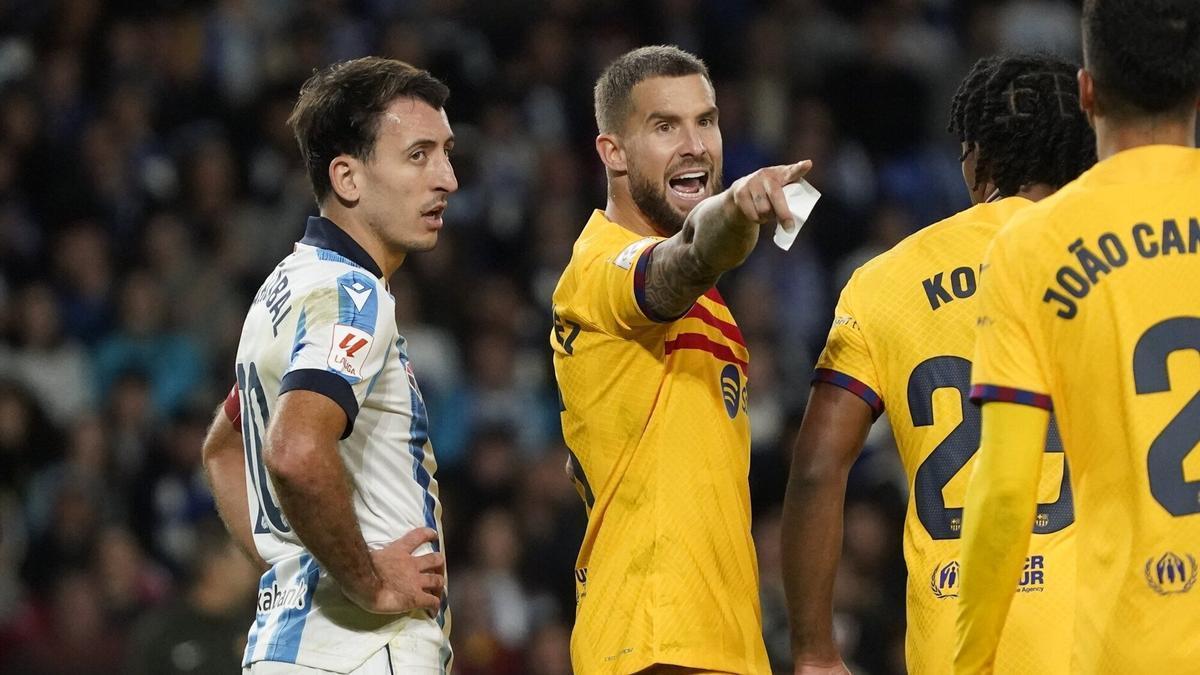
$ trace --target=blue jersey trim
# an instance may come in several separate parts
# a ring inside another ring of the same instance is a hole
[[[319,393],[331,399],[342,408],[346,415],[346,427],[340,439],[345,439],[352,433],[359,406],[350,383],[340,375],[326,370],[316,369],[297,369],[283,375],[279,391],[280,396],[289,391],[296,390],[304,390]]]
[[[302,348],[307,332],[307,317],[306,310],[302,309],[297,321],[292,350],[289,365],[294,364]]]
[[[423,511],[425,526],[437,530],[437,523],[434,515],[435,505],[430,489],[432,476],[424,466],[425,452],[424,448],[429,439],[427,410],[415,384],[415,377],[411,373],[411,366],[401,351],[400,356],[401,364],[409,374],[410,382],[410,399],[412,410],[409,447],[413,458],[412,476],[423,491]],[[436,539],[432,544],[434,551],[441,549]]]
[[[320,570],[311,554],[305,553],[300,556],[301,565],[296,581],[303,579],[307,585],[302,608],[292,607],[285,610],[278,622],[275,635],[269,644],[263,660],[278,662],[295,663],[299,650],[306,621],[312,610],[312,602],[319,580]]]
[[[261,632],[264,630],[267,619],[267,614],[259,610],[256,614],[256,618],[250,629],[244,655],[242,666],[247,668],[250,664],[259,639]],[[259,587],[260,593],[265,589],[269,589],[275,582],[276,578],[276,569],[273,567],[261,576]]]
[[[1053,411],[1052,399],[1049,395],[1015,388],[985,384],[975,384],[970,391],[970,401],[980,405],[987,402],[1011,402],[1041,408],[1048,411]]]
[[[337,225],[327,218],[317,216],[308,218],[305,233],[300,243],[336,253],[350,262],[364,269],[372,274],[377,278],[382,278],[382,272],[370,255],[348,234]]]
[[[873,419],[877,419],[884,411],[884,403],[881,397],[870,387],[856,378],[836,370],[821,368],[817,368],[812,379],[813,383],[821,382],[833,385],[846,390],[862,399],[872,409]]]

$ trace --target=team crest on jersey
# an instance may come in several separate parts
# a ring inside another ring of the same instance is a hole
[[[1161,595],[1167,595],[1179,593],[1185,593],[1191,590],[1197,579],[1197,562],[1191,554],[1186,554],[1182,557],[1176,553],[1168,551],[1156,559],[1152,557],[1146,561],[1144,572],[1146,580],[1151,589]]]
[[[369,333],[353,326],[341,324],[335,324],[333,328],[333,338],[327,364],[330,370],[344,375],[356,382],[362,378],[362,370],[366,363],[373,339]]]
[[[930,578],[930,587],[935,597],[941,599],[958,597],[961,575],[959,563],[956,559],[947,563],[935,565]]]

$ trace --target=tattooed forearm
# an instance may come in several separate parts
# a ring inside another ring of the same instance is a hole
[[[722,271],[704,263],[696,254],[695,248],[678,237],[674,237],[657,245],[653,251],[647,265],[645,284],[645,302],[657,319],[668,320],[676,318],[687,312],[698,297],[714,285]]]
[[[670,320],[686,313],[698,297],[714,285],[722,273],[741,264],[753,249],[758,237],[759,225],[745,216],[737,207],[730,192],[703,201],[691,213],[680,232],[657,245],[651,253],[645,280],[645,299],[649,309],[661,320]]]

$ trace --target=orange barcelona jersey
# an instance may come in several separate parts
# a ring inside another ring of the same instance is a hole
[[[747,384],[748,351],[735,321],[715,288],[704,294],[685,315],[676,319],[657,317],[644,305],[644,272],[660,238],[639,236],[595,211],[575,243],[571,259],[554,292],[553,362],[562,402],[561,419],[575,480],[588,511],[588,524],[576,564],[577,612],[571,644],[573,668],[578,675],[634,673],[656,663],[735,673],[770,673],[763,641],[756,558],[752,540],[748,479],[750,435]]]
[[[972,394],[980,400],[1022,403],[1053,409],[1062,433],[1075,494],[1079,580],[1072,671],[1083,673],[1200,673],[1200,406],[1200,150],[1175,146],[1147,146],[1126,150],[1103,160],[1052,196],[1020,212],[994,237],[982,279],[978,339]]]
[[[989,242],[1009,217],[1032,204],[1026,199],[1014,197],[973,207],[918,232],[857,270],[842,292],[827,344],[818,362],[816,381],[831,383],[857,394],[880,415],[886,408],[910,488],[903,543],[908,572],[906,662],[911,673],[949,673],[952,668],[960,571],[959,560],[963,504],[980,439],[980,410],[969,401],[980,267]],[[996,673],[1068,673],[1075,576],[1071,495],[1061,445],[1053,431],[1047,445],[1034,535],[997,655]]]

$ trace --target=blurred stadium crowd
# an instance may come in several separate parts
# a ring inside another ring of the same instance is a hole
[[[944,131],[949,95],[975,58],[1001,50],[1039,48],[1076,56],[1078,3],[1049,0],[643,0],[504,0],[311,0],[14,0],[0,5],[0,671],[28,673],[233,673],[253,612],[257,572],[231,548],[216,518],[199,463],[204,427],[233,380],[232,363],[245,309],[268,270],[289,251],[315,206],[286,120],[301,81],[318,65],[371,53],[425,66],[452,87],[448,113],[459,139],[455,163],[460,182],[437,250],[411,257],[392,282],[400,327],[430,406],[445,514],[457,673],[568,674],[567,644],[574,606],[572,568],[586,516],[566,476],[548,342],[550,293],[590,210],[604,204],[604,175],[594,153],[591,84],[608,60],[640,44],[675,43],[706,58],[717,84],[727,183],[763,165],[812,157],[810,181],[824,193],[798,245],[787,255],[763,242],[746,266],[720,283],[750,345],[754,444],[751,475],[768,651],[780,672],[791,669],[777,542],[788,450],[838,290],[854,267],[916,229],[967,205],[954,142]],[[837,589],[838,633],[856,673],[902,672],[904,575],[899,543],[904,487],[885,427],[879,425],[851,478],[845,555]]]

